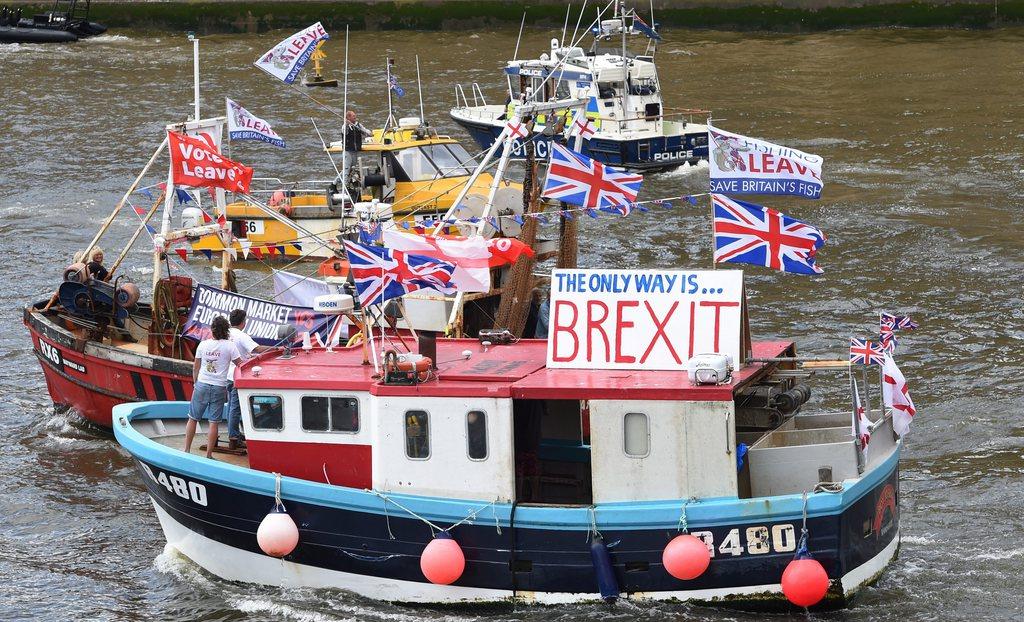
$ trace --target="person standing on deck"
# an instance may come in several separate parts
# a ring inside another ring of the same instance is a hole
[[[258,345],[244,330],[246,319],[246,312],[242,309],[234,309],[229,316],[229,339],[236,347],[239,354],[243,359],[247,359],[254,354],[270,350],[271,346]],[[227,388],[228,392],[227,415],[229,443],[228,449],[233,451],[244,446],[239,428],[240,422],[240,403],[237,390],[234,385],[233,380],[235,366],[233,362],[229,367]]]
[[[209,422],[209,430],[205,456],[210,459],[218,438],[218,424],[223,416],[227,397],[228,371],[232,363],[237,365],[242,360],[234,343],[230,341],[229,323],[226,317],[218,316],[211,323],[212,337],[201,342],[197,348],[193,368],[194,387],[188,415],[185,436],[184,451],[189,454],[199,420],[205,415]]]
[[[362,150],[362,144],[365,137],[372,136],[372,132],[359,123],[355,111],[349,110],[345,114],[344,160],[342,174],[342,183],[347,187],[349,183],[350,171],[356,160],[359,152]]]

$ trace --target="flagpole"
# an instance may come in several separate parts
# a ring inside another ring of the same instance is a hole
[[[342,171],[348,170],[346,166],[347,160],[347,141],[348,125],[347,114],[348,110],[347,103],[348,79],[349,41],[349,27],[346,23],[345,53],[344,74],[343,111],[343,138],[342,143],[343,147],[342,162]],[[350,204],[354,202],[349,194],[347,186],[348,180],[341,178],[343,202],[345,197],[348,197]],[[343,177],[340,173],[338,177]]]
[[[716,241],[714,224],[715,226],[714,213],[714,202],[710,191],[708,194],[712,214],[711,241],[712,241],[711,248],[711,269],[715,270],[717,265],[715,259],[715,247]]]
[[[194,32],[188,32],[188,38],[193,44],[193,57],[194,65],[193,69],[194,85],[194,120],[197,121],[200,119],[200,81],[199,58],[199,41]]]
[[[868,378],[868,365],[864,365],[862,369],[862,379],[865,386],[865,411],[870,414],[871,411],[871,403],[870,386]]]
[[[850,378],[853,424],[855,437],[854,441],[856,456],[856,461],[858,474],[862,474],[865,469],[861,435],[862,431],[860,425],[860,417],[857,411],[857,388],[851,365],[849,377]]]

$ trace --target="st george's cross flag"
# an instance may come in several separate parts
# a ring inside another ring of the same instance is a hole
[[[587,208],[599,208],[614,207],[635,202],[643,179],[642,175],[605,165],[572,150],[556,142],[551,142],[551,158],[548,175],[542,196]]]
[[[890,355],[886,352],[882,368],[882,386],[883,402],[885,406],[890,408],[892,412],[894,431],[902,437],[908,432],[912,420],[916,413],[905,378]]]
[[[825,244],[827,237],[820,229],[769,208],[732,199],[723,195],[711,194],[714,210],[714,263],[745,263],[760,265],[785,272],[804,274],[820,274],[824,271],[815,264],[817,250]]]
[[[861,449],[866,455],[871,435],[872,423],[865,414],[865,410],[860,400],[859,389],[855,378],[853,378],[851,386],[853,394],[852,398],[853,408],[853,421],[852,426],[853,436],[861,441]]]
[[[452,279],[456,265],[433,258],[375,246],[367,246],[348,241],[344,241],[345,248],[361,306],[378,305],[411,292],[427,289],[436,291],[442,294],[455,294],[457,289]]]
[[[851,338],[849,359],[851,364],[862,364],[866,365],[877,364],[882,364],[884,354],[881,343]]]

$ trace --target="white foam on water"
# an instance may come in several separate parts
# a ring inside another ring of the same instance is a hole
[[[1003,560],[1021,557],[1024,556],[1024,548],[1019,548],[1015,549],[1011,549],[1002,551],[986,553],[982,553],[974,555],[974,559],[987,560]]]
[[[285,604],[277,603],[267,599],[242,598],[236,599],[227,599],[231,605],[243,613],[257,613],[268,614],[280,620],[294,620],[298,622],[356,622],[357,618],[340,618],[313,611],[304,611]]]
[[[169,575],[193,587],[212,587],[212,582],[202,574],[200,567],[194,563],[169,544],[165,544],[164,550],[153,561],[153,568],[159,573]]]
[[[81,40],[85,42],[96,43],[101,43],[123,41],[127,41],[131,39],[127,36],[118,34],[114,35],[108,34],[105,34],[83,39]]]
[[[695,164],[686,163],[672,170],[660,174],[661,177],[686,177],[698,172],[706,171],[708,168],[708,162],[704,160],[700,160]]]
[[[933,539],[923,536],[901,536],[901,544],[924,545],[929,545],[935,542]]]

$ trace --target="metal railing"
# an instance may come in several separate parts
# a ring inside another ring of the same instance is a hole
[[[478,84],[475,82],[471,84],[471,95],[473,98],[473,107],[486,106],[487,104],[486,99]],[[461,84],[455,84],[455,108],[470,108],[469,103]]]

